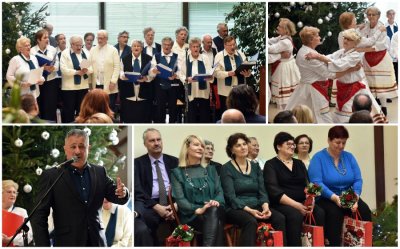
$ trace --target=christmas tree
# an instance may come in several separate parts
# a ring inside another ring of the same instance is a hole
[[[3,180],[8,179],[14,180],[20,185],[16,206],[20,206],[26,208],[29,212],[36,195],[36,188],[39,178],[43,170],[51,168],[65,161],[65,156],[63,148],[65,136],[68,131],[74,128],[83,129],[89,134],[90,143],[91,147],[89,153],[88,162],[105,167],[110,177],[115,178],[121,168],[125,166],[126,152],[122,153],[116,147],[119,143],[118,133],[121,129],[116,126],[93,126],[89,127],[59,126],[4,126],[2,131],[3,135],[2,146],[3,150],[2,154],[3,166],[2,168]]]
[[[317,47],[318,52],[325,54],[330,54],[339,49],[337,37],[341,29],[339,23],[339,16],[344,12],[348,11],[354,13],[358,23],[362,23],[364,20],[364,13],[366,9],[370,4],[363,2],[272,2],[268,4],[268,21],[269,25],[268,32],[268,37],[274,37],[278,36],[275,31],[279,23],[279,18],[288,18],[295,24],[298,32],[305,26],[312,26],[321,30],[319,34],[322,42],[324,43]],[[299,36],[297,33],[293,38],[295,46],[298,50],[302,44]]]
[[[15,45],[18,38],[23,35],[31,39],[31,45],[35,44],[34,35],[37,30],[45,25],[45,19],[48,14],[46,11],[49,3],[44,4],[38,11],[34,12],[33,13],[30,9],[31,2],[8,2],[6,3],[2,3],[2,45],[2,56],[3,63],[2,67],[3,77],[3,82],[5,82],[5,77],[8,67],[8,63],[13,56],[17,55]]]

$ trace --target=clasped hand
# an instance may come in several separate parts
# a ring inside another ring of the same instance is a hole
[[[208,208],[213,206],[218,207],[219,207],[219,202],[215,200],[210,200],[209,202],[205,202],[204,206],[201,208],[196,209],[195,212],[196,215],[200,215],[204,213]]]

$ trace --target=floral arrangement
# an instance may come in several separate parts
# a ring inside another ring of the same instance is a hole
[[[356,203],[358,198],[356,194],[352,188],[351,188],[347,190],[342,192],[339,198],[340,198],[340,203],[343,208],[352,208],[355,203]]]
[[[191,242],[194,236],[194,229],[186,224],[181,224],[176,227],[173,232],[172,235],[167,238],[166,241],[167,246],[190,246],[190,240]]]
[[[322,187],[317,184],[313,183],[309,183],[305,188],[304,191],[306,195],[306,200],[304,201],[304,205],[308,207],[308,206],[312,206],[315,200],[316,195],[317,196],[320,196],[322,192]]]
[[[363,230],[359,228],[355,228],[354,226],[346,225],[346,231],[344,232],[343,245],[344,246],[361,246],[360,243],[360,242],[364,235],[364,231]]]
[[[258,246],[264,246],[272,247],[274,244],[274,240],[272,234],[269,232],[274,230],[271,225],[272,224],[268,224],[261,222],[258,225],[257,232],[256,230],[257,235],[256,244]]]

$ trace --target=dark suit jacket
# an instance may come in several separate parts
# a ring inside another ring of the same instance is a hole
[[[156,47],[156,51],[152,53],[154,54],[153,55],[157,53],[160,53],[162,49],[161,44],[157,43],[155,43]],[[144,44],[144,48],[143,49],[142,54],[146,54],[146,46],[148,45]]]
[[[153,181],[151,162],[148,154],[146,154],[134,159],[134,177],[135,195],[134,193],[135,202],[142,202],[145,208],[151,208],[158,203],[151,198],[152,193]],[[171,168],[172,169],[178,166],[178,158],[165,154],[163,154],[163,159],[168,175],[170,179]],[[143,210],[138,210],[139,212],[143,212]],[[135,207],[140,207],[135,204]]]
[[[86,205],[82,200],[67,169],[65,168],[58,169],[54,168],[44,171],[39,180],[37,201],[40,199],[63,170],[64,174],[49,194],[43,201],[32,218],[31,222],[35,244],[36,246],[45,247],[50,246],[50,240],[48,230],[48,216],[51,208],[53,208],[55,246],[86,246],[89,237],[92,246],[102,247],[107,246],[104,226],[101,219],[101,210],[104,197],[113,202],[119,204],[125,204],[129,198],[129,193],[125,198],[120,199],[115,195],[116,185],[112,179],[108,177],[104,167],[94,165],[90,165],[89,172],[91,179],[91,185],[89,201]]]
[[[134,89],[134,83],[129,83],[131,82],[120,80],[119,78],[118,83],[119,91],[120,95],[120,99],[124,99],[128,97],[132,97],[135,96]],[[151,82],[142,82],[144,83],[140,83],[139,97],[143,99],[150,100],[154,99],[153,98],[153,83]],[[124,72],[133,72],[132,59],[132,53],[130,53],[123,57],[122,60],[124,67]],[[152,57],[146,54],[142,54],[141,57],[141,73],[144,68],[152,59]],[[147,72],[143,72],[144,75],[147,75]]]
[[[131,53],[131,47],[127,45],[123,48],[125,49],[123,50],[121,55],[120,53],[120,59],[121,59],[125,56]],[[120,50],[119,49],[119,44],[117,43],[114,47],[117,49],[119,55]]]

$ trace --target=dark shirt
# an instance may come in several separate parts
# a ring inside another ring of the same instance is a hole
[[[91,179],[89,171],[89,167],[91,167],[92,166],[86,164],[83,169],[82,174],[79,169],[76,168],[71,165],[66,166],[70,174],[76,188],[83,202],[88,203],[89,199],[91,182]]]
[[[281,197],[285,194],[292,199],[298,202],[303,202],[305,199],[305,195],[304,190],[306,186],[308,179],[307,170],[303,162],[297,159],[293,159],[293,166],[291,172],[276,156],[265,163],[264,170],[264,176],[265,186],[271,200],[271,205],[279,205]]]
[[[222,166],[223,165],[219,163],[211,160],[209,163],[210,165],[214,165],[216,170],[218,174],[219,176],[221,171]]]
[[[251,208],[259,208],[265,203],[269,203],[268,195],[265,189],[263,176],[260,167],[254,163],[250,163],[251,167],[251,171],[249,175],[243,174],[238,171],[230,161],[222,166],[221,175],[221,181],[224,192],[225,199],[227,210],[232,209],[240,210],[247,206]]]
[[[215,45],[217,48],[218,52],[222,51],[223,49],[224,51],[224,40],[219,36],[217,36],[213,38],[213,41]]]

